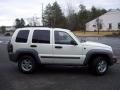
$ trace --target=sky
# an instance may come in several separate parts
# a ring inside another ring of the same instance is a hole
[[[58,3],[61,7],[63,12],[66,14],[68,6],[68,4],[72,6],[75,10],[76,11],[80,10],[79,9],[79,5],[81,4],[85,5],[87,9],[89,9],[93,6],[100,8],[104,8],[108,10],[109,9],[114,9],[119,8],[120,10],[120,0],[0,0],[0,26],[4,26],[2,25],[9,26],[14,25],[14,22],[16,18],[22,18],[26,20],[27,22],[28,18],[34,17],[32,16],[39,17],[39,20],[41,20],[42,12],[42,2],[43,4],[44,10],[46,6],[48,3],[52,3],[51,4],[56,1],[58,2]]]

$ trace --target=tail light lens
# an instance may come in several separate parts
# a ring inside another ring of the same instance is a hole
[[[8,52],[13,52],[13,46],[9,40],[8,44],[8,48],[7,46],[8,49]]]

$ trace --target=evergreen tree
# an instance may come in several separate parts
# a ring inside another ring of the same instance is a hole
[[[15,21],[15,28],[20,28],[21,27],[20,22],[21,21],[17,18]]]
[[[48,4],[44,12],[43,19],[44,17],[43,22],[43,23],[45,26],[52,27],[65,27],[66,25],[65,26],[66,22],[66,19],[62,12],[62,11],[58,3],[56,2],[55,1],[51,7],[51,4]]]
[[[19,19],[17,18],[15,21],[15,28],[21,28],[25,26],[25,22],[23,18]]]
[[[46,8],[43,15],[43,21],[42,21],[44,26],[46,26],[51,27],[52,23],[51,25],[52,13],[52,8],[51,4],[48,4],[46,7]]]
[[[89,20],[89,13],[90,13],[87,9],[86,11],[86,7],[84,5],[80,5],[80,9],[78,13],[78,18],[79,22],[78,20],[80,29],[85,31],[85,25]]]
[[[25,26],[25,22],[23,18],[21,18],[20,23],[21,27],[24,27]]]
[[[1,26],[0,29],[1,29],[1,33],[5,33],[6,29],[6,27],[5,26]]]
[[[91,9],[91,14],[90,18],[91,20],[94,19],[107,12],[105,9],[97,9],[97,8],[93,6]]]

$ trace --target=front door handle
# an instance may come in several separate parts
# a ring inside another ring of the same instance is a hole
[[[64,47],[60,46],[55,46],[55,48],[56,48],[60,49]]]
[[[30,47],[37,47],[37,45],[30,45]]]

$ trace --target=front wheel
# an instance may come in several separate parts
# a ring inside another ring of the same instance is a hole
[[[35,62],[34,58],[28,55],[23,55],[25,56],[21,56],[18,61],[18,66],[19,70],[23,72],[24,73],[32,73],[35,69],[36,65],[35,67]]]
[[[106,58],[104,57],[98,57],[94,59],[91,65],[92,69],[91,67],[93,73],[97,75],[103,75],[107,72],[108,68],[108,63]]]

